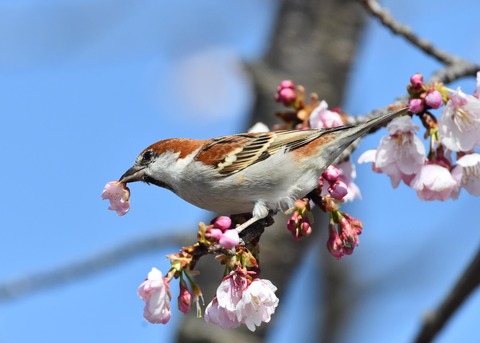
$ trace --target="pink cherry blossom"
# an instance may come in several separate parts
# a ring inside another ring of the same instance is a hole
[[[207,307],[205,314],[205,319],[207,322],[211,322],[218,325],[223,328],[230,328],[239,326],[241,323],[237,318],[235,310],[238,303],[241,299],[244,291],[246,289],[248,281],[244,272],[240,269],[232,272],[223,279],[216,292],[216,295],[212,301]]]
[[[228,315],[232,318],[236,318],[235,312],[236,306],[241,299],[244,290],[247,286],[247,281],[246,274],[240,270],[231,272],[228,276],[224,277],[216,292],[216,296],[220,307],[224,308],[227,312]]]
[[[109,210],[113,210],[117,212],[117,215],[122,216],[128,212],[130,208],[129,197],[130,199],[130,190],[125,184],[118,181],[111,181],[106,184],[102,193],[102,200],[108,199],[110,202]]]
[[[480,196],[480,153],[472,153],[464,156],[457,160],[457,165],[452,171],[452,175],[457,182],[458,186],[458,189],[456,193],[451,196],[457,198],[461,187],[465,188],[470,195]]]
[[[138,289],[138,294],[146,303],[144,310],[144,318],[151,323],[160,323],[165,324],[169,321],[171,316],[170,307],[170,301],[171,297],[169,289],[169,284],[167,280],[163,278],[161,271],[155,268],[153,268],[148,274],[147,280],[142,283]]]
[[[205,321],[210,322],[219,326],[224,329],[236,328],[242,324],[237,320],[236,316],[232,316],[227,310],[219,305],[217,297],[213,297],[215,298],[207,305],[205,312]]]
[[[309,119],[310,127],[314,129],[321,128],[329,128],[336,127],[344,125],[340,115],[336,112],[328,110],[328,105],[326,101],[322,100],[321,102],[312,112]]]
[[[417,191],[418,197],[422,200],[447,200],[451,195],[455,188],[457,183],[448,169],[442,166],[435,164],[425,164],[420,170],[410,184],[411,187]]]
[[[452,151],[469,151],[476,147],[480,146],[480,99],[470,95],[464,94],[459,88],[451,97],[445,106],[441,114],[438,124],[442,144]]]
[[[269,322],[271,319],[271,315],[274,313],[279,301],[275,294],[276,288],[269,280],[263,279],[254,279],[248,287],[243,293],[241,301],[239,301],[236,307],[236,311],[237,319],[248,327],[248,330],[255,331],[256,326],[260,326],[262,322]]]
[[[246,272],[242,269],[238,268],[223,279],[220,285],[217,289],[216,296],[207,307],[205,313],[205,320],[224,328],[232,328],[237,327],[241,324],[246,324],[249,329],[253,331],[263,322],[269,322],[278,304],[278,299],[275,295],[276,288],[270,281],[262,279],[256,279],[249,283]]]
[[[404,116],[394,119],[387,125],[387,129],[390,135],[382,138],[380,145],[376,150],[373,160],[373,152],[369,151],[360,156],[359,163],[370,162],[374,162],[373,169],[378,172],[382,172],[388,175],[394,188],[397,188],[402,179],[408,185],[422,167],[426,159],[425,148],[421,140],[415,134],[419,127],[414,125],[410,116]]]

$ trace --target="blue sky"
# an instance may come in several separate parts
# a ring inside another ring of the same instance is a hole
[[[118,1],[0,0],[0,111],[2,118],[0,137],[4,167],[0,171],[3,192],[1,202],[3,223],[0,232],[0,281],[72,262],[130,240],[164,231],[183,229],[195,233],[197,221],[206,219],[206,213],[155,187],[132,185],[132,210],[127,216],[117,217],[99,197],[105,183],[119,177],[131,164],[140,150],[154,141],[169,137],[207,137],[242,132],[253,100],[250,82],[240,61],[258,58],[265,49],[277,2],[252,0],[228,3],[213,0],[201,2]],[[366,165],[356,168],[363,199],[349,207],[349,212],[365,221],[361,244],[353,256],[339,263],[339,268],[352,267],[354,283],[347,301],[355,299],[357,306],[352,310],[340,341],[403,342],[411,339],[424,312],[439,302],[478,247],[480,232],[474,214],[480,201],[463,193],[458,201],[430,203],[420,202],[412,190],[402,185],[393,191],[386,176],[373,174]],[[173,245],[168,250],[145,254],[95,276],[0,304],[0,342],[63,342],[67,336],[70,343],[90,341],[154,342],[171,337],[176,320],[167,326],[149,325],[142,318],[143,303],[136,297],[136,289],[153,265],[167,271],[169,262],[163,256],[178,249]],[[427,75],[440,66],[373,22],[369,23],[349,85],[345,103],[340,105],[349,113],[360,114],[387,104],[403,93],[410,74],[419,71]],[[441,47],[478,63],[480,44],[471,38],[477,11],[460,11],[472,3],[462,0],[453,8],[448,1],[386,1],[393,14]],[[453,319],[438,342],[461,341],[474,334],[480,311],[478,291]],[[308,313],[307,299],[294,292],[281,301],[270,342],[296,337],[287,318],[293,313]],[[363,140],[358,153],[376,146],[382,132]],[[294,288],[309,286],[308,264]],[[473,79],[458,83],[468,92],[476,86]]]

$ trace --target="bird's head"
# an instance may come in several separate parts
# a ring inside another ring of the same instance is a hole
[[[186,157],[190,157],[198,149],[199,141],[183,139],[168,139],[152,144],[140,153],[132,167],[127,170],[119,179],[120,182],[127,183],[140,181],[159,186],[175,192],[176,189],[175,184],[178,180],[178,176],[182,174],[184,166],[180,161],[184,161]]]

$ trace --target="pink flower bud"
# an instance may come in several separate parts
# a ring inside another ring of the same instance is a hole
[[[416,98],[413,98],[409,99],[409,108],[410,112],[415,113],[421,113],[424,109],[424,103],[422,99]]]
[[[232,222],[230,218],[226,216],[221,216],[217,218],[213,221],[214,228],[224,231],[228,230],[231,226]]]
[[[442,94],[437,90],[430,90],[425,97],[425,104],[430,107],[434,109],[437,109],[443,105],[443,103]]]
[[[214,228],[210,228],[206,230],[205,237],[207,239],[210,241],[217,242],[219,241],[223,234],[223,231],[219,229]]]
[[[343,257],[344,253],[343,242],[334,224],[330,224],[329,227],[329,238],[327,242],[327,248],[332,255],[339,260]]]
[[[334,166],[332,165],[331,165],[322,173],[323,179],[324,177],[326,181],[332,182],[336,181],[341,174],[340,170]]]
[[[309,235],[310,233],[311,235],[312,229],[310,223],[307,221],[305,221],[301,223],[300,228],[301,236],[304,237]]]
[[[186,314],[189,310],[191,306],[192,295],[191,294],[189,290],[184,281],[180,281],[180,292],[178,298],[178,308],[181,312]]]
[[[296,211],[294,211],[290,217],[287,223],[287,226],[288,230],[292,232],[295,231],[298,226],[299,218],[299,213]]]
[[[290,80],[283,80],[280,84],[278,88],[278,90],[280,90],[286,88],[295,89],[295,84]]]
[[[333,198],[338,200],[342,200],[348,193],[348,188],[346,184],[342,181],[338,180],[330,187],[329,187],[328,191]]]
[[[225,231],[222,236],[219,240],[219,244],[224,248],[226,249],[230,249],[234,247],[239,244],[240,239],[238,233],[236,229],[231,229],[226,231]]]
[[[344,250],[345,254],[349,255],[353,253],[354,248],[358,246],[359,242],[359,240],[356,228],[353,228],[350,224],[346,217],[342,215],[340,218],[340,224],[342,241],[343,241]]]
[[[423,85],[423,75],[419,73],[415,73],[417,74],[412,75],[410,79],[411,85],[415,88],[421,88]]]
[[[296,93],[294,89],[286,88],[284,88],[278,92],[279,97],[279,101],[281,101],[284,105],[288,107],[289,106],[296,100]]]
[[[359,235],[362,233],[363,227],[363,223],[358,219],[351,216],[346,213],[343,213],[343,216],[346,218],[350,225],[357,235]]]

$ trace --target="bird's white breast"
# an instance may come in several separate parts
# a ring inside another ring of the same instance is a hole
[[[294,163],[291,154],[280,151],[266,160],[254,164],[236,173],[226,176],[220,174],[211,167],[196,161],[190,161],[182,171],[180,176],[182,181],[176,191],[178,196],[197,206],[217,213],[232,214],[251,212],[256,202],[261,201],[265,203],[269,209],[276,210],[280,209],[285,210],[293,206],[295,200],[306,195],[310,191],[315,188],[318,181],[315,170],[302,168]]]

